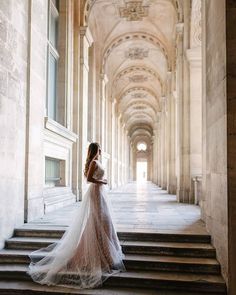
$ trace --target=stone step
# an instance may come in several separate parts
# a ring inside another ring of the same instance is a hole
[[[214,248],[210,244],[202,243],[189,243],[155,242],[150,242],[128,241],[121,241],[121,245],[124,253],[131,254],[153,254],[157,255],[178,256],[189,257],[216,258],[216,252]],[[6,243],[6,248],[11,249],[25,249],[36,250],[58,241],[58,239],[54,238],[28,237],[14,237],[7,240]]]
[[[5,248],[8,249],[30,250],[35,250],[46,247],[51,244],[59,241],[58,239],[50,238],[45,239],[37,238],[28,238],[14,237],[5,241]]]
[[[146,254],[144,253],[150,254],[171,256],[184,257],[193,257],[212,258],[216,258],[216,251],[214,247],[210,244],[204,243],[185,243],[163,242],[153,242],[131,241],[121,241],[122,248],[124,253],[135,254]]]
[[[149,232],[134,231],[130,232],[126,232],[122,231],[117,233],[120,240],[135,241],[142,241],[161,242],[165,242],[198,243],[210,243],[211,239],[210,235],[206,234],[199,234],[177,233],[173,232],[173,233]],[[56,238],[60,238],[64,233],[66,228],[59,227],[58,229],[52,228],[45,226],[46,228],[34,226],[34,228],[31,224],[31,228],[27,226],[23,226],[22,228],[15,229],[14,236],[19,237],[33,237]]]
[[[220,266],[216,259],[203,258],[175,257],[171,256],[143,255],[139,255],[130,254],[126,255],[125,254],[124,263],[127,269],[128,270],[148,270],[180,272],[198,273],[215,274],[220,274]],[[30,262],[29,255],[32,251],[12,250],[0,250],[0,264],[27,264]],[[46,254],[42,252],[41,253],[37,253],[36,257],[40,259]]]
[[[107,279],[104,286],[117,287],[130,287],[146,289],[163,290],[168,290],[190,292],[201,292],[201,294],[209,293],[216,294],[226,294],[226,286],[221,276],[220,275],[192,274],[187,273],[185,274],[181,273],[165,272],[141,271],[129,271],[125,272],[119,273]],[[25,280],[27,281],[31,279],[27,273],[27,265],[6,265],[0,265],[0,280]]]
[[[74,288],[70,288],[51,286],[50,287],[43,285],[44,286],[28,281],[0,281],[0,294],[11,295],[43,295],[41,294],[48,295],[63,295],[67,294],[86,295],[193,295],[193,292],[173,291],[159,291],[151,289],[149,290],[145,289],[114,287],[106,287],[87,290],[77,290]],[[202,295],[202,292],[194,292],[194,295]],[[204,293],[204,295],[211,295],[214,293]],[[225,293],[217,293],[218,295]]]

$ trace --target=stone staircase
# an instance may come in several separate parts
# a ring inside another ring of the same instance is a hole
[[[126,295],[145,294],[157,294],[161,295],[178,294],[184,295],[191,294],[226,294],[226,286],[221,274],[220,266],[216,258],[216,253],[210,242],[211,242],[210,235],[180,234],[156,233],[128,232],[120,232],[118,233],[125,256],[124,262],[128,272],[120,273],[109,278],[105,283],[103,287],[95,290],[70,290],[57,287],[48,287],[39,285],[32,282],[26,272],[29,262],[29,255],[31,251],[48,245],[55,242],[63,235],[64,228],[33,227],[25,226],[15,230],[13,237],[6,241],[5,248],[0,251],[0,294],[93,294]]]

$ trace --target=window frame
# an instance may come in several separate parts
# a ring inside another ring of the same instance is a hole
[[[58,51],[56,47],[58,44],[55,44],[55,46],[52,44],[50,34],[51,28],[52,14],[59,22],[59,12],[57,8],[53,2],[53,0],[48,0],[48,17],[47,38],[47,75],[46,104],[46,115],[52,119],[52,120],[57,121],[58,117],[57,105],[58,103],[57,92],[57,88],[58,68],[59,60],[60,56]],[[49,92],[50,88],[49,82],[50,68],[50,55],[55,59],[56,63],[56,70],[55,77],[56,81],[55,86],[55,95],[54,110],[55,116],[52,118],[49,114],[49,104],[50,96]],[[57,26],[56,37],[56,43],[58,42],[58,28]],[[59,1],[58,0],[58,5],[60,5]]]

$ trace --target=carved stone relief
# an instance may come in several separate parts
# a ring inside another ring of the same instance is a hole
[[[147,57],[148,57],[149,50],[147,49],[136,47],[132,48],[129,48],[129,50],[125,52],[125,57],[130,59],[133,60],[137,60],[137,59],[141,60]]]
[[[138,75],[134,75],[130,77],[129,76],[129,81],[135,83],[142,83],[147,81],[148,79],[148,77],[143,75],[140,75],[136,74]]]
[[[141,21],[143,18],[148,16],[148,11],[149,7],[143,5],[141,0],[139,1],[133,1],[127,2],[125,3],[125,7],[120,7],[119,11],[121,19],[122,18],[126,18],[127,21]]]
[[[139,93],[135,93],[131,95],[133,99],[134,98],[146,98],[146,94],[141,92]]]

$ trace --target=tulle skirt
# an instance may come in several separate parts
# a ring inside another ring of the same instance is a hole
[[[120,271],[126,271],[122,259],[124,257],[120,245],[116,232],[113,225],[109,209],[106,199],[106,191],[105,186],[91,183],[80,206],[73,216],[72,223],[59,242],[42,249],[32,252],[30,256],[31,260],[28,272],[34,281],[41,284],[66,286],[80,289],[89,288],[93,288],[100,285],[110,276]],[[40,261],[38,257],[43,254],[43,257]]]

